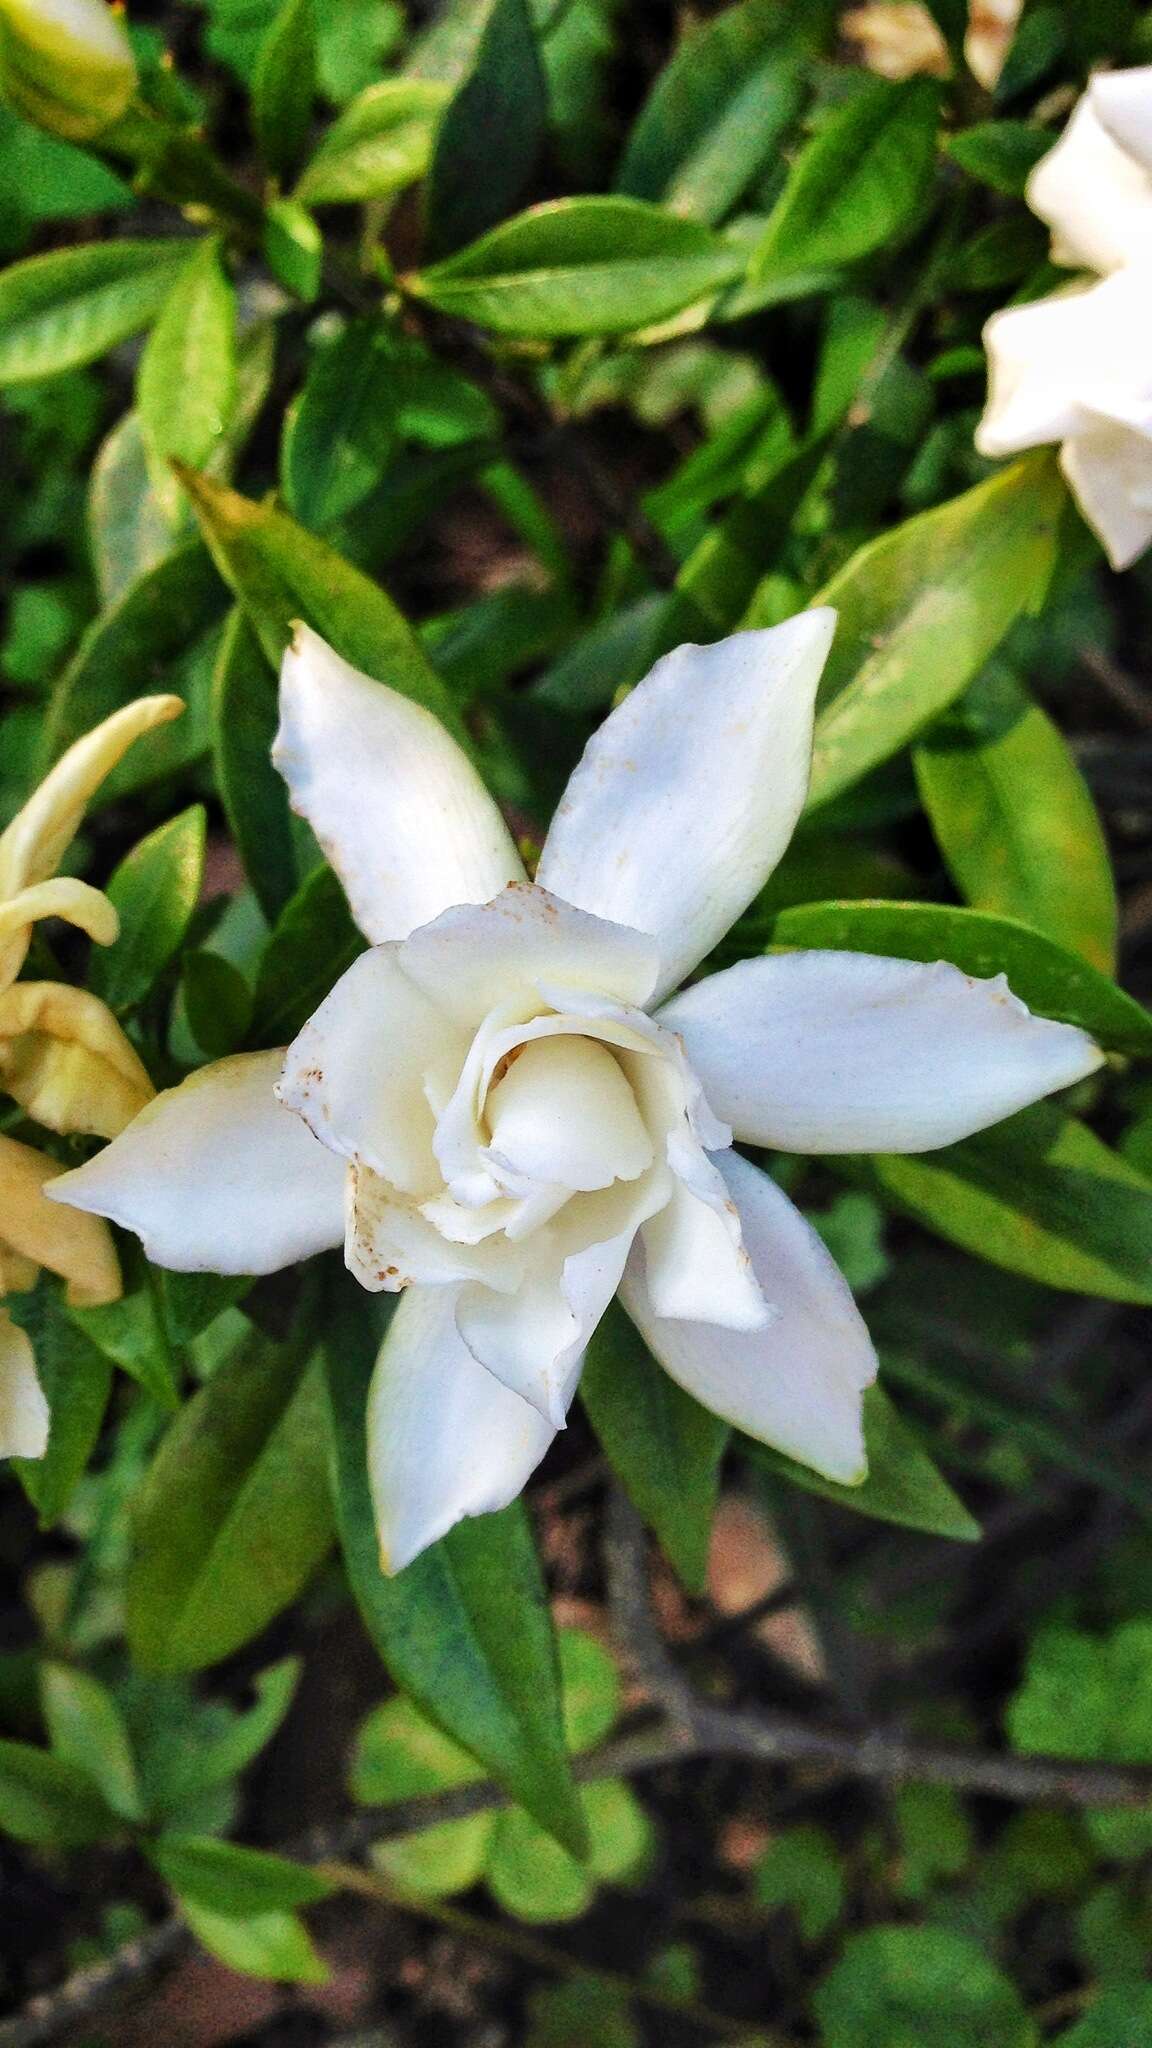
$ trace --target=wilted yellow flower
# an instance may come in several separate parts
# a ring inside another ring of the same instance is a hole
[[[152,696],[128,705],[71,747],[0,836],[0,1085],[34,1121],[54,1131],[116,1136],[146,1104],[155,1092],[141,1062],[107,1006],[87,991],[52,982],[17,982],[37,920],[62,917],[105,945],[118,936],[118,915],[106,895],[78,880],[54,873],[95,791],[139,736],[183,711],[178,696]],[[76,1306],[94,1306],[117,1299],[122,1285],[112,1238],[104,1222],[48,1202],[43,1187],[64,1170],[57,1162],[6,1135],[0,1140],[0,1297],[31,1289],[42,1266],[65,1279],[67,1299]],[[40,1456],[46,1447],[49,1419],[29,1340],[0,1302],[0,1455]]]
[[[947,77],[950,67],[948,48],[931,11],[918,0],[868,0],[868,4],[852,8],[841,19],[842,33],[857,46],[863,66],[878,74],[897,81],[920,75]],[[1022,0],[970,0],[968,29],[964,46],[965,61],[980,84],[990,91],[998,82],[1021,12]]]
[[[133,98],[137,82],[136,63],[123,22],[103,0],[0,0],[0,78],[5,94],[23,115],[51,133],[72,140],[90,140],[120,118]]]

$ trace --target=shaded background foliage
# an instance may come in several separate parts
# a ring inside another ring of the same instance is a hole
[[[1145,1782],[1112,1807],[1084,1765],[1152,1762],[1152,1558],[1146,1310],[1152,1299],[1152,1100],[1139,1063],[1152,1043],[1147,569],[1110,577],[1044,454],[995,473],[973,453],[987,313],[1057,282],[1022,184],[1095,62],[1152,57],[1152,18],[1111,2],[1026,5],[993,94],[962,63],[963,10],[938,0],[951,76],[876,80],[819,0],[684,12],[625,0],[508,0],[407,11],[392,0],[223,0],[132,13],[145,97],[169,123],[208,134],[230,174],[57,142],[0,108],[0,570],[5,588],[0,823],[70,738],[145,689],[178,690],[188,715],[124,765],[69,859],[118,903],[123,938],[89,963],[72,933],[40,929],[32,970],[86,980],[125,1022],[159,1086],[228,1051],[283,1044],[361,946],[340,894],[268,766],[276,660],[294,613],[463,733],[529,848],[594,722],[663,650],[832,600],[843,620],[822,693],[811,807],[794,847],[718,957],[807,943],[956,961],[1099,1035],[1111,1065],[1064,1102],[933,1156],[774,1164],[860,1293],[882,1354],[884,1394],[869,1396],[870,1481],[853,1497],[728,1434],[662,1378],[621,1319],[595,1341],[576,1418],[520,1509],[466,1526],[391,1584],[375,1568],[360,1419],[379,1305],[352,1300],[327,1264],[267,1283],[157,1275],[126,1245],[123,1302],[69,1311],[51,1283],[15,1300],[56,1411],[47,1460],[19,1466],[0,1499],[7,1616],[0,1670],[0,1860],[8,1902],[2,2040],[693,2042],[1116,2048],[1152,2039]],[[637,1600],[642,1539],[611,1497],[622,1480],[654,1535],[651,1615]],[[1036,1754],[1070,1759],[1065,1776],[1029,1777]],[[726,1741],[707,1715],[758,1716]],[[129,2003],[96,2009],[102,1970]],[[212,1958],[179,1961],[189,1924]]]

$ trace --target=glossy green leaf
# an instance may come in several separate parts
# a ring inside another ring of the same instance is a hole
[[[541,338],[626,332],[660,321],[741,273],[744,259],[697,222],[680,220],[644,202],[623,197],[592,196],[548,202],[510,220],[454,256],[408,280],[410,288],[442,310],[502,333]]]
[[[120,917],[120,934],[114,945],[94,952],[89,971],[90,987],[117,1012],[132,1009],[146,998],[160,974],[179,950],[201,894],[206,840],[206,813],[198,803],[157,828],[127,854],[107,883],[107,893]]]
[[[290,412],[282,442],[281,463],[285,500],[291,513],[311,528],[324,529],[348,513],[381,481],[396,439],[398,390],[395,375],[397,350],[390,332],[376,319],[353,320],[334,340],[317,347],[301,392]]]
[[[269,661],[278,666],[296,618],[309,624],[359,670],[386,680],[391,688],[426,706],[456,732],[461,729],[456,711],[407,622],[384,591],[324,542],[307,533],[284,513],[251,501],[201,475],[184,470],[181,477],[219,568],[246,610]]]
[[[535,22],[527,0],[481,0],[477,11],[483,22],[469,69],[442,113],[429,166],[425,202],[426,247],[432,259],[449,255],[506,217],[520,201],[531,178],[545,139],[548,114],[547,87],[537,45]]]
[[[150,1275],[118,1301],[90,1308],[69,1307],[68,1315],[105,1355],[140,1384],[163,1410],[173,1411],[179,1406],[179,1376],[162,1316],[157,1289]]]
[[[1049,131],[1022,121],[990,121],[976,124],[949,138],[946,145],[949,154],[972,177],[996,191],[1009,196],[1023,195],[1030,173],[1042,156],[1052,149],[1054,138]]]
[[[886,1155],[838,1163],[836,1169],[967,1251],[1046,1285],[1125,1302],[1152,1303],[1152,1184],[1073,1117],[1052,1103],[1040,1103],[957,1145],[916,1156]]]
[[[223,266],[220,247],[214,238],[202,240],[172,286],[144,347],[137,374],[136,407],[153,484],[165,513],[175,519],[183,504],[178,483],[169,466],[172,457],[198,466],[206,464],[226,433],[238,397],[235,293]]]
[[[336,1293],[327,1348],[328,1380],[336,1454],[337,1517],[347,1570],[368,1631],[395,1682],[443,1732],[467,1749],[541,1824],[578,1855],[584,1849],[584,1831],[563,1740],[556,1647],[528,1518],[521,1504],[463,1522],[394,1578],[383,1575],[368,1482],[364,1419],[377,1342],[374,1324],[344,1286]]]
[[[602,1320],[589,1346],[581,1382],[581,1397],[608,1459],[689,1590],[703,1591],[721,1459],[730,1433],[727,1426],[692,1399],[656,1364],[629,1319],[614,1304]]]
[[[283,1045],[296,1035],[335,983],[367,945],[353,921],[344,894],[332,870],[325,866],[314,870],[287,904],[268,942],[260,963],[253,1007],[252,1045],[259,1048]]]
[[[1065,496],[1058,474],[1047,456],[1030,456],[957,498],[918,516],[862,547],[813,602],[835,606],[840,618],[819,694],[809,804],[824,804],[896,752],[953,701],[982,668],[1016,618],[1043,597],[1055,558],[1056,532]]]
[[[0,1830],[24,1842],[59,1849],[77,1848],[114,1836],[122,1826],[98,1793],[89,1773],[45,1751],[24,1743],[0,1740]]]
[[[332,1544],[332,1517],[327,1478],[326,1409],[319,1366],[300,1368],[284,1350],[253,1334],[245,1353],[214,1377],[187,1404],[160,1446],[138,1498],[133,1528],[134,1552],[127,1585],[128,1631],[138,1663],[152,1671],[192,1670],[217,1661],[257,1634],[302,1588]]]
[[[150,1860],[181,1898],[209,1911],[242,1918],[312,1904],[329,1895],[333,1888],[331,1881],[303,1865],[276,1854],[204,1836],[173,1832],[160,1835],[149,1848]]]
[[[392,78],[366,87],[327,129],[301,175],[294,196],[309,206],[328,203],[357,203],[388,198],[424,176],[430,159],[437,124],[448,95],[444,85],[418,79]]]
[[[11,1466],[37,1510],[42,1526],[50,1526],[64,1514],[96,1445],[109,1396],[112,1373],[110,1360],[72,1319],[56,1285],[43,1276],[34,1292],[9,1296],[5,1305],[13,1320],[28,1333],[35,1354],[38,1376],[51,1412],[47,1450],[40,1459],[12,1459]]]
[[[189,952],[183,962],[180,991],[183,1018],[196,1045],[206,1059],[219,1060],[241,1050],[249,1037],[253,1014],[253,993],[247,981],[231,961],[210,950],[202,949]]]
[[[140,419],[134,410],[123,415],[101,445],[91,473],[88,501],[88,526],[93,563],[103,606],[117,603],[140,577],[159,563],[178,544],[182,508],[165,503],[155,489],[149,469]]]
[[[0,272],[0,385],[44,378],[92,361],[153,320],[191,252],[186,240],[92,242],[31,257]]]
[[[657,77],[632,129],[616,179],[618,192],[663,204],[674,213],[712,225],[719,222],[771,160],[802,102],[802,70],[795,55],[781,47],[781,11],[775,0],[744,0],[688,30]]]
[[[157,1269],[156,1276],[159,1284],[171,1341],[178,1345],[187,1345],[208,1329],[218,1316],[242,1298],[252,1288],[254,1281],[250,1276],[223,1276],[206,1273],[180,1273]]]
[[[750,265],[749,280],[752,286],[774,276],[839,267],[897,241],[913,225],[923,205],[935,151],[940,92],[933,82],[921,79],[899,83],[873,78],[824,121],[797,159]]]
[[[296,198],[279,198],[269,202],[264,214],[263,249],[264,260],[276,281],[306,305],[312,304],[319,296],[323,276],[324,248],[321,231],[312,214]]]
[[[314,0],[283,0],[260,46],[252,84],[252,120],[263,162],[274,175],[282,178],[294,171],[306,151],[317,84],[317,44]],[[186,459],[195,463],[201,458],[190,454]]]
[[[298,885],[298,866],[286,785],[271,763],[270,752],[278,721],[276,682],[245,613],[236,607],[221,640],[212,683],[213,762],[218,790],[231,834],[262,910],[274,922]]]
[[[771,1448],[741,1437],[740,1448],[758,1467],[845,1507],[897,1525],[961,1541],[978,1541],[981,1529],[932,1462],[917,1437],[879,1386],[874,1385],[864,1394],[864,1428],[869,1472],[859,1486],[839,1485]]]
[[[1108,849],[1090,791],[1063,736],[1006,665],[994,662],[920,743],[914,757],[918,785],[940,849],[959,890],[974,908],[1017,918],[1081,955],[1096,969],[1113,972],[1119,914]]]
[[[140,1788],[125,1723],[109,1690],[90,1674],[64,1664],[48,1663],[42,1668],[41,1687],[45,1720],[54,1756],[89,1777],[110,1809],[126,1820],[139,1820],[143,1813]]]
[[[1152,1055],[1152,1014],[1077,955],[1015,919],[952,906],[881,901],[840,901],[797,904],[778,912],[770,927],[772,945],[857,951],[926,962],[946,960],[979,979],[1004,973],[1013,992],[1038,1014],[1081,1027],[1109,1049],[1134,1054]]]
[[[307,1984],[324,1984],[328,1978],[328,1968],[316,1950],[303,1923],[292,1913],[274,1910],[246,1917],[218,1913],[188,1898],[179,1900],[192,1931],[206,1949],[229,1968],[262,1979]]]

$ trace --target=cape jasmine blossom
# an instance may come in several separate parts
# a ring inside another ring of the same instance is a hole
[[[1152,370],[1146,338],[1152,313],[1152,66],[1094,76],[1056,147],[1033,170],[1026,189],[1029,206],[1052,229],[1052,261],[1100,278],[995,314],[984,330],[990,366],[988,404],[975,438],[980,452],[995,457],[1049,442],[1061,442],[1060,465],[1087,521],[1098,534],[1115,569],[1128,567],[1152,540]]]
[[[366,1289],[403,1292],[380,1352],[370,1399],[369,1458],[385,1568],[397,1570],[464,1516],[500,1507],[517,1495],[565,1419],[589,1338],[616,1291],[655,1355],[684,1388],[738,1427],[841,1482],[863,1477],[862,1398],[877,1361],[850,1291],[819,1238],[767,1173],[731,1149],[731,1141],[817,1154],[930,1149],[964,1137],[1094,1070],[1103,1056],[1079,1029],[1033,1017],[1002,981],[975,981],[952,967],[822,950],[751,959],[674,993],[757,894],[785,850],[806,796],[816,689],[835,626],[830,610],[811,610],[778,627],[670,653],[594,735],[559,807],[532,885],[498,811],[463,752],[427,711],[357,672],[304,628],[284,661],[275,761],[341,879],[369,945],[287,1050],[225,1059],[157,1098],[105,1152],[52,1186],[51,1195],[135,1229],[155,1262],[179,1269],[261,1274],[343,1241],[348,1267]]]
[[[57,136],[80,142],[98,136],[124,113],[136,92],[137,70],[131,44],[119,12],[101,0],[0,0],[0,78],[6,95],[22,114]]]
[[[175,695],[140,698],[81,739],[65,754],[0,837],[0,1086],[32,1121],[52,1131],[112,1137],[123,1130],[154,1095],[147,1072],[110,1011],[96,995],[54,982],[18,980],[38,920],[63,918],[103,945],[117,938],[118,916],[108,897],[81,881],[55,873],[93,794],[139,736],[182,712],[184,703]],[[46,1189],[63,1170],[55,1160],[5,1134],[0,1136],[0,1298],[29,1290],[42,1266],[64,1278],[69,1303],[90,1307],[117,1299],[122,1287],[111,1234],[101,1221],[47,1201]],[[46,1448],[49,1418],[29,1339],[0,1301],[0,1455],[41,1456]]]

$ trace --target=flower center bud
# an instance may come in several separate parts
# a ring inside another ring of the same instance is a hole
[[[612,1051],[602,1043],[579,1035],[559,1035],[526,1042],[488,1093],[485,1113],[491,1155],[500,1167],[527,1181],[559,1184],[574,1191],[592,1191],[637,1178],[653,1163],[654,1149],[631,1087]]]

